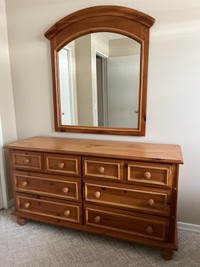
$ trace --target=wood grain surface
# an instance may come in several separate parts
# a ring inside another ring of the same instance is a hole
[[[116,141],[93,140],[85,139],[58,138],[54,137],[33,137],[18,142],[7,145],[6,148],[21,150],[60,153],[91,156],[116,158],[123,159],[129,159],[133,160],[154,162],[183,164],[183,161],[181,147],[178,145],[158,144],[146,143],[122,142]]]

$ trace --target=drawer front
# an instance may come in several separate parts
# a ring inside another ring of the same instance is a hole
[[[40,199],[33,198],[33,197],[17,195],[18,210],[22,212],[23,212],[36,215],[41,216],[49,217],[70,222],[81,223],[81,206],[79,203],[67,202],[69,203],[64,202],[54,201],[53,198],[48,200]]]
[[[43,166],[42,161],[43,163],[43,157],[41,153],[30,152],[14,151],[12,153],[12,160],[13,168],[19,169],[32,170],[39,171],[43,170]]]
[[[126,167],[127,165],[127,182],[138,184],[151,185],[155,186],[170,187],[172,186],[172,179],[173,167],[172,165],[164,164],[145,163],[145,162],[141,163],[135,162],[127,162]]]
[[[85,200],[91,202],[95,203],[99,203],[119,207],[137,210],[142,211],[149,213],[153,213],[167,216],[170,215],[170,191],[164,190],[160,190],[163,192],[157,192],[149,190],[139,187],[132,188],[128,187],[124,187],[124,185],[115,186],[111,185],[95,184],[85,182]]]
[[[162,219],[158,217],[158,219],[151,216],[149,217],[143,217],[135,215],[131,215],[131,213],[122,213],[119,209],[117,212],[116,208],[114,211],[106,209],[105,211],[103,207],[91,207],[86,205],[85,210],[85,221],[86,225],[109,230],[114,231],[121,232],[125,234],[134,235],[156,240],[163,241],[167,241],[168,237],[169,228],[169,224],[168,220]]]
[[[83,160],[84,173],[84,177],[96,178],[103,178],[113,180],[123,180],[123,172],[124,162],[119,160],[108,159],[96,158],[89,158],[84,157]]]
[[[52,155],[45,155],[46,169],[47,172],[52,173],[56,173],[74,176],[81,176],[81,158],[78,156],[66,155],[68,156],[62,155],[50,154]]]
[[[14,173],[14,178],[15,188],[17,191],[43,195],[48,196],[59,197],[65,199],[73,200],[77,201],[81,201],[81,180],[79,179],[69,178],[65,178],[65,180],[59,180],[59,178],[48,178],[48,176],[42,176],[26,175],[22,174]]]

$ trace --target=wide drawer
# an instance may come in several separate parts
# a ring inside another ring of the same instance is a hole
[[[165,164],[147,163],[143,162],[139,162],[129,161],[130,162],[126,162],[127,169],[126,174],[127,172],[126,180],[127,182],[136,184],[147,185],[163,187],[170,187],[172,186],[172,182],[173,176],[172,178],[174,168],[173,165]]]
[[[159,189],[159,191],[152,188],[148,188],[136,186],[132,186],[117,184],[113,185],[112,183],[103,183],[101,182],[97,184],[95,182],[91,182],[87,180],[85,183],[85,200],[89,202],[104,204],[127,209],[132,209],[149,213],[154,213],[156,214],[170,216],[170,212],[171,190],[163,190]]]
[[[116,232],[121,232],[125,234],[144,237],[150,239],[162,241],[167,241],[168,239],[169,227],[169,223],[168,219],[163,218],[154,216],[142,216],[138,213],[134,213],[115,209],[110,209],[102,207],[89,205],[85,205],[85,224],[89,226],[93,226],[97,228],[101,228]]]
[[[124,161],[111,159],[96,158],[84,157],[83,160],[83,165],[84,177],[97,178],[103,178],[113,180],[123,180],[123,173]]]
[[[73,176],[81,176],[81,157],[77,156],[67,155],[49,154],[45,154],[45,168],[46,172],[51,173],[56,173],[68,175]]]
[[[68,202],[64,201],[59,201],[52,198],[45,198],[45,197],[38,199],[31,196],[27,196],[19,194],[17,194],[17,210],[22,212],[25,213],[48,217],[71,222],[78,223],[82,223],[82,210],[81,203]]]
[[[42,153],[31,152],[21,151],[13,151],[12,154],[12,162],[13,168],[17,169],[21,169],[30,170],[39,171],[43,170],[43,157]]]
[[[40,194],[46,196],[58,197],[60,198],[78,201],[81,201],[81,181],[79,178],[75,179],[74,178],[64,177],[64,180],[62,177],[42,174],[41,175],[32,173],[15,172],[13,173],[14,179],[14,183],[16,191],[24,192],[29,193]]]

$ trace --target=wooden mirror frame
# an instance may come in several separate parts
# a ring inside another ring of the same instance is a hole
[[[124,135],[145,136],[146,117],[147,93],[148,56],[149,50],[149,29],[154,24],[155,19],[139,11],[125,7],[117,6],[111,6],[95,6],[80,10],[65,17],[52,26],[45,34],[45,37],[50,40],[51,44],[52,71],[53,85],[54,110],[55,122],[55,130],[61,132],[89,133],[104,134]],[[122,34],[131,38],[137,41],[141,44],[140,71],[140,83],[138,128],[116,128],[110,127],[84,126],[62,125],[61,120],[60,86],[59,83],[59,71],[58,52],[68,43],[81,36],[95,32],[110,32]]]

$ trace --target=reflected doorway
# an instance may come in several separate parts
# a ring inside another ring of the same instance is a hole
[[[98,126],[100,126],[107,127],[108,125],[108,97],[107,78],[107,58],[101,54],[97,52],[96,55],[96,74],[97,80],[96,78],[97,84],[97,101],[98,121]]]

